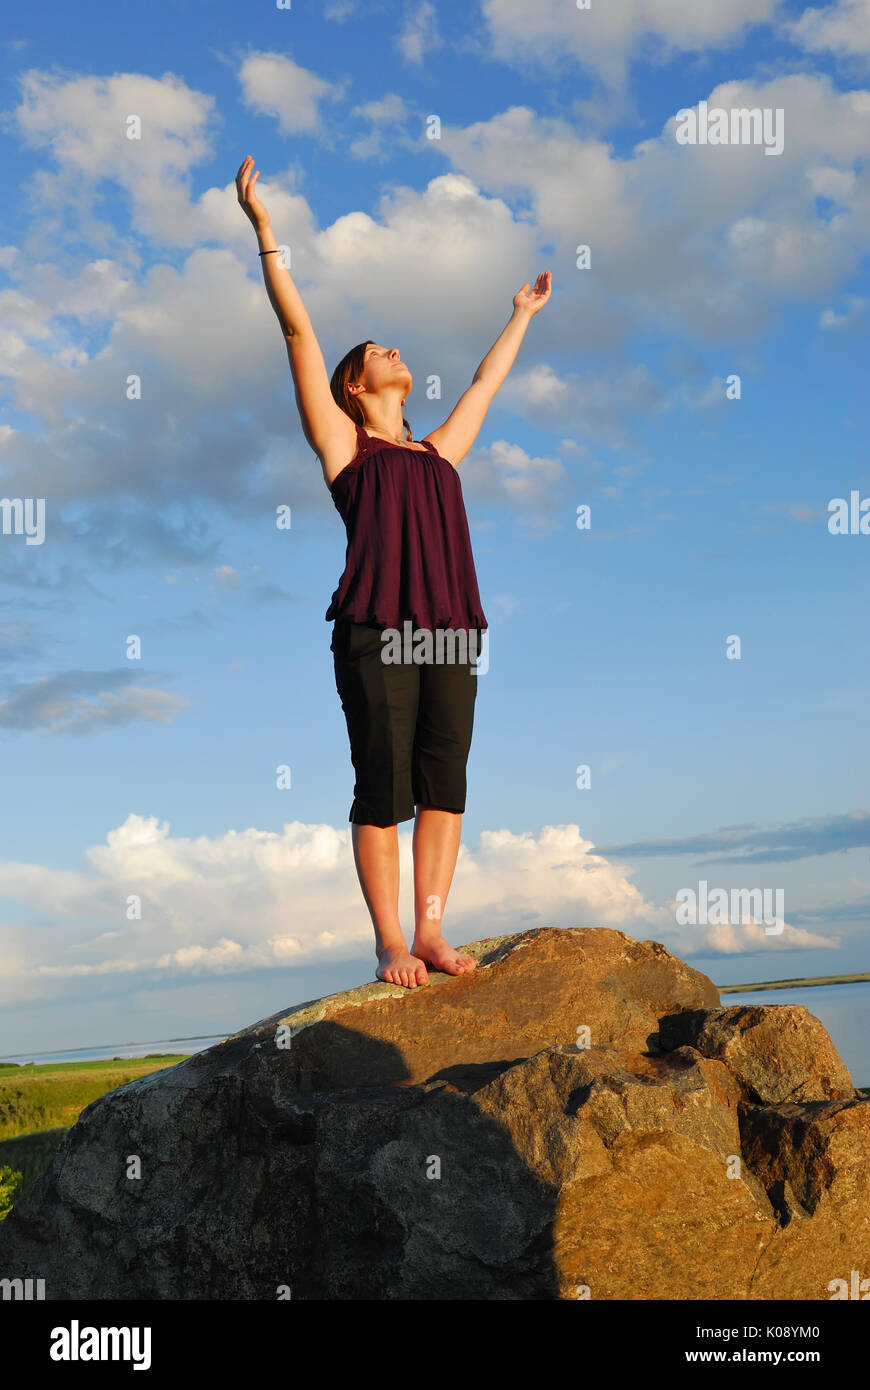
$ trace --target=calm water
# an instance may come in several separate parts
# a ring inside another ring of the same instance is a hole
[[[76,1049],[64,1052],[18,1056],[7,1055],[0,1058],[0,1062],[7,1061],[23,1064],[32,1060],[39,1065],[61,1062],[85,1061],[111,1059],[118,1057],[124,1059],[135,1059],[155,1054],[177,1056],[193,1054],[215,1044],[220,1038],[196,1040],[192,1039],[177,1043],[155,1043],[80,1050]]]

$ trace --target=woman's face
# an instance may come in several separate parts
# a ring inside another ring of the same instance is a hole
[[[377,394],[387,387],[398,386],[404,399],[412,389],[412,374],[402,360],[398,348],[388,348],[378,344],[370,344],[366,347],[363,376],[360,384],[366,392]]]

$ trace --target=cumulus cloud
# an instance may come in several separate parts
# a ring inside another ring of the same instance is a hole
[[[541,238],[558,246],[561,262],[572,261],[579,245],[591,248],[591,269],[578,269],[576,287],[569,292],[575,345],[578,313],[583,327],[581,346],[602,346],[599,324],[611,308],[622,331],[647,329],[664,335],[745,342],[768,328],[781,305],[827,294],[858,268],[866,248],[866,207],[870,199],[868,93],[837,91],[827,76],[796,74],[761,82],[726,82],[705,97],[710,107],[784,109],[785,147],[782,155],[767,158],[758,146],[680,146],[675,139],[676,112],[659,135],[638,144],[628,157],[617,158],[607,143],[581,133],[563,118],[540,117],[528,107],[514,107],[485,121],[446,129],[437,149],[488,195],[518,196],[527,202]]]
[[[730,922],[707,926],[700,929],[699,940],[699,953],[709,953],[719,955],[734,955],[763,950],[790,950],[795,949],[838,948],[839,938],[823,937],[784,922],[782,933],[768,935],[763,924],[754,921]]]
[[[287,54],[272,52],[252,52],[241,63],[238,74],[244,104],[252,111],[275,118],[282,134],[318,131],[320,119],[320,104],[326,100],[335,100],[343,94],[346,83],[332,84],[294,62]]]
[[[17,975],[28,974],[31,984],[42,974],[79,976],[138,970],[166,975],[250,970],[369,954],[372,930],[360,898],[347,832],[327,825],[286,824],[280,833],[249,829],[193,839],[171,836],[168,823],[132,814],[100,844],[88,849],[82,871],[57,870],[34,864],[6,863],[0,866],[4,898],[25,906],[50,926],[6,929],[9,959],[18,958]],[[544,827],[538,834],[485,831],[476,850],[461,846],[455,877],[456,910],[451,912],[452,934],[469,939],[542,925],[570,926],[604,924],[647,933],[650,925],[668,920],[635,887],[624,872],[613,870],[575,826]],[[403,884],[411,884],[411,833],[399,835]],[[141,897],[141,920],[126,920],[131,894]]]
[[[740,40],[752,26],[771,21],[781,7],[781,0],[733,0],[727,5],[718,0],[694,0],[689,6],[677,0],[642,0],[641,4],[593,3],[584,9],[555,0],[537,0],[532,13],[525,0],[483,0],[482,9],[494,55],[525,70],[531,60],[546,65],[574,64],[593,73],[611,86],[622,82],[632,61],[641,55],[658,59],[679,53],[704,52]]]
[[[191,168],[212,154],[209,126],[213,118],[214,98],[194,90],[170,73],[158,80],[142,74],[73,77],[32,69],[19,76],[21,100],[12,113],[18,132],[27,144],[51,152],[55,169],[36,168],[28,180],[30,195],[39,209],[39,233],[47,250],[60,230],[68,240],[70,214],[74,212],[78,230],[92,245],[108,247],[117,243],[116,226],[97,217],[95,192],[106,182],[121,188],[136,204],[139,231],[174,242],[187,216],[190,195],[184,181]],[[137,136],[135,121],[141,122],[141,137]]]
[[[188,234],[224,236],[228,208],[240,248],[195,249],[179,268],[157,263],[137,280],[113,263],[110,275],[122,288],[95,297],[93,313],[103,315],[102,346],[92,355],[63,341],[70,324],[58,330],[50,309],[60,277],[54,269],[36,274],[24,257],[12,263],[29,282],[14,303],[5,368],[20,408],[41,418],[41,433],[8,429],[0,434],[0,462],[8,495],[45,495],[53,512],[55,538],[84,542],[97,563],[208,559],[208,529],[197,503],[205,498],[234,512],[260,515],[292,497],[295,508],[330,510],[322,475],[295,419],[288,368],[270,306],[252,268],[250,229],[235,204],[234,185],[219,213],[214,189],[187,210]],[[510,313],[510,298],[533,264],[534,232],[498,198],[483,197],[469,180],[451,172],[434,178],[423,192],[398,188],[385,197],[375,217],[353,212],[318,232],[304,198],[261,189],[279,232],[288,228],[293,263],[329,363],[362,337],[399,341],[419,380],[434,372],[442,377],[444,408],[428,406],[427,429],[441,423]],[[107,279],[105,263],[69,278],[62,307],[72,313]],[[445,286],[463,284],[450,317],[444,317]],[[61,506],[73,498],[79,506],[74,533]],[[140,382],[140,398],[130,398],[125,387],[132,375]],[[273,389],[276,377],[287,382],[284,401]],[[420,387],[410,404],[418,428]],[[240,389],[245,392],[245,414],[237,410]],[[149,209],[140,209],[142,226],[152,221]]]
[[[800,74],[763,83],[727,83],[708,94],[710,104],[782,106],[786,111],[786,152],[772,160],[755,148],[680,148],[673,124],[623,157],[569,123],[517,107],[466,127],[445,128],[437,147],[454,166],[422,188],[391,187],[372,212],[353,210],[322,227],[288,175],[276,172],[258,183],[318,331],[328,366],[364,336],[399,345],[417,381],[408,412],[417,434],[441,424],[507,318],[513,292],[547,263],[539,248],[553,246],[562,265],[572,265],[578,243],[592,247],[591,269],[559,284],[545,313],[548,361],[514,371],[497,402],[572,437],[587,433],[618,448],[632,445],[631,419],[657,415],[669,403],[646,364],[624,362],[630,334],[653,332],[672,340],[745,343],[765,330],[782,304],[817,297],[824,328],[839,328],[850,307],[830,307],[866,248],[867,169],[866,94],[836,91],[828,78]],[[100,566],[162,559],[178,563],[212,559],[210,529],[200,501],[254,517],[291,498],[297,510],[331,510],[320,470],[297,425],[285,355],[259,275],[250,227],[237,206],[233,178],[193,199],[188,182],[195,165],[211,154],[212,99],[171,77],[66,78],[29,72],[15,114],[24,138],[60,162],[40,186],[40,214],[73,219],[99,244],[92,194],[80,208],[81,188],[106,180],[126,197],[132,232],[186,251],[173,263],[140,264],[133,250],[107,255],[88,256],[77,271],[7,249],[3,259],[13,286],[4,291],[3,368],[18,408],[39,420],[39,431],[0,430],[0,466],[9,495],[45,495],[52,506],[59,559],[63,540],[75,539]],[[404,109],[394,93],[355,108],[375,132],[394,131]],[[141,115],[148,139],[129,141],[117,134],[129,112]],[[595,373],[565,372],[559,362],[595,354]],[[241,69],[251,95],[257,66],[277,55],[253,54]],[[422,386],[433,375],[441,378],[441,405],[426,400]],[[313,105],[328,96],[322,87],[295,84]],[[540,323],[534,321],[522,351],[534,354]],[[141,399],[130,399],[126,387],[132,376],[140,381]],[[88,329],[99,328],[99,348],[84,347]],[[523,496],[523,484],[499,493],[505,502]],[[75,498],[75,525],[63,508]]]
[[[100,844],[88,848],[83,869],[71,870],[17,862],[0,863],[3,898],[18,905],[17,922],[0,928],[0,944],[7,967],[0,985],[0,999],[37,998],[49,982],[138,972],[143,988],[190,976],[227,975],[371,956],[371,927],[359,894],[347,829],[293,822],[274,833],[253,828],[197,838],[175,837],[159,818],[132,814]],[[539,832],[484,831],[476,848],[461,844],[448,914],[451,937],[460,942],[537,927],[609,926],[640,939],[657,939],[684,955],[837,945],[835,941],[787,925],[783,936],[768,936],[753,923],[714,928],[676,926],[673,902],[657,907],[572,824],[541,827]],[[412,832],[399,832],[405,923],[412,921]],[[22,912],[34,921],[21,927]]]
[[[510,314],[512,296],[522,279],[514,283],[521,269],[534,262],[535,240],[534,230],[516,217],[503,199],[482,194],[469,177],[452,173],[433,178],[421,192],[404,186],[390,190],[380,201],[377,218],[358,211],[339,218],[322,232],[317,244],[320,263],[333,292],[339,292],[343,302],[362,304],[363,314],[408,329],[411,320],[424,324],[440,348],[464,349],[471,329],[479,342],[481,318],[490,322],[501,304],[505,323]],[[449,327],[439,328],[445,317],[445,300],[449,303]],[[415,313],[408,315],[408,303],[413,303]]]
[[[633,442],[630,420],[641,418],[650,419],[669,407],[664,392],[644,364],[613,367],[610,372],[585,376],[572,371],[561,378],[547,363],[510,377],[502,390],[502,404],[521,413],[531,421],[545,420],[548,428],[572,427],[583,434],[602,440],[616,448],[625,448]]]
[[[837,2],[821,8],[809,7],[794,21],[786,24],[786,30],[793,41],[810,52],[831,52],[839,56],[851,57],[870,53],[870,0],[837,0]]]
[[[487,502],[508,500],[526,523],[533,526],[552,525],[552,511],[562,485],[568,478],[566,470],[559,460],[549,457],[531,456],[519,446],[504,440],[496,440],[490,446],[474,448],[463,464],[463,490],[467,500]]]

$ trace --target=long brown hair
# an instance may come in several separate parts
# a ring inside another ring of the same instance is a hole
[[[349,385],[358,383],[364,372],[365,358],[365,349],[375,340],[366,340],[351,349],[341,360],[334,370],[330,382],[331,393],[338,406],[357,424],[364,428],[367,423],[362,407],[357,398],[348,389]],[[409,422],[403,417],[403,426],[407,439],[413,443],[413,436]]]

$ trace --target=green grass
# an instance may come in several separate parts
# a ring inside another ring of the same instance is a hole
[[[128,1082],[185,1060],[184,1055],[154,1055],[144,1058],[37,1064],[30,1063],[23,1066],[0,1064],[0,1143],[25,1135],[71,1127],[85,1107],[102,1095]]]
[[[67,1132],[67,1128],[59,1127],[39,1133],[25,1135],[0,1142],[0,1169],[7,1167],[22,1174],[22,1182],[16,1190],[16,1196],[34,1181],[48,1166]]]
[[[19,1075],[39,1071],[43,1073],[47,1071],[74,1071],[99,1070],[119,1064],[139,1065],[156,1061],[162,1064],[174,1065],[179,1061],[184,1060],[187,1054],[148,1054],[141,1058],[121,1058],[74,1061],[59,1063],[36,1063],[32,1061],[23,1064],[0,1061],[0,1074]]]

